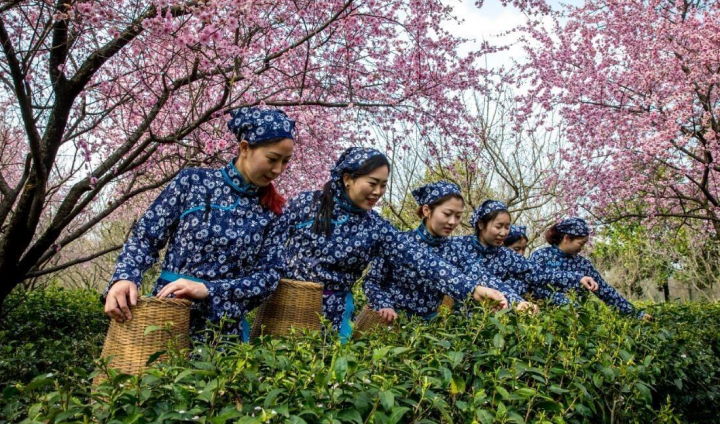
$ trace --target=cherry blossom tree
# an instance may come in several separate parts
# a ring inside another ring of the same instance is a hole
[[[317,185],[340,148],[349,143],[372,143],[368,126],[410,122],[418,128],[432,128],[451,140],[459,137],[455,120],[463,105],[456,93],[479,88],[484,73],[474,64],[482,51],[461,56],[458,52],[464,41],[444,30],[454,19],[450,8],[439,0],[167,0],[143,1],[6,0],[0,3],[0,84],[0,265],[0,306],[10,290],[25,279],[89,260],[118,248],[87,252],[64,263],[53,260],[69,243],[78,242],[104,220],[124,213],[134,217],[153,193],[186,166],[215,165],[232,157],[233,137],[225,128],[226,114],[230,108],[249,105],[285,108],[299,123],[297,159],[279,186],[288,194]]]
[[[542,116],[556,110],[565,128],[567,146],[563,153],[564,164],[555,176],[568,207],[584,210],[606,221],[634,218],[650,223],[660,220],[692,226],[717,239],[720,234],[720,95],[720,2],[715,0],[588,0],[580,7],[569,7],[551,17],[551,24],[533,19],[523,30],[528,61],[516,77],[531,90],[522,98],[526,108],[522,117],[532,116],[531,107],[542,106]]]

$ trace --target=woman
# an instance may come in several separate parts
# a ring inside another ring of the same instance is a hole
[[[587,224],[583,219],[574,217],[566,219],[548,229],[545,235],[546,240],[550,246],[542,248],[534,252],[530,259],[542,266],[551,269],[579,273],[591,276],[597,283],[599,288],[594,294],[607,304],[616,308],[625,315],[634,316],[645,319],[651,319],[650,315],[638,310],[602,278],[600,274],[593,266],[591,262],[580,254],[589,238],[590,230]],[[551,299],[553,303],[564,304],[570,302],[564,294],[568,290],[564,287],[556,287],[552,290],[546,287],[537,293],[538,297]]]
[[[515,225],[511,225],[507,236],[503,242],[504,246],[519,255],[525,258],[525,254],[528,243],[528,239],[525,226]],[[543,299],[549,296],[555,297],[555,295],[547,285],[541,285],[537,286],[529,285],[522,281],[511,279],[506,281],[507,285],[517,288],[534,298]],[[564,297],[562,293],[559,296]]]
[[[471,294],[475,300],[488,297],[506,305],[506,299],[497,291],[481,286],[444,261],[419,248],[412,240],[403,236],[388,222],[372,210],[385,192],[390,170],[389,162],[381,152],[371,148],[350,147],[340,156],[331,172],[331,177],[321,191],[302,193],[290,201],[286,211],[273,228],[271,240],[274,247],[268,263],[281,269],[282,277],[324,284],[323,303],[323,314],[340,333],[341,340],[345,341],[351,334],[350,324],[355,307],[351,289],[372,259],[379,257],[415,271],[419,282],[449,293],[456,299],[464,301]]]
[[[458,244],[466,261],[463,269],[471,276],[474,268],[481,266],[500,279],[511,285],[516,292],[523,294],[530,289],[534,292],[536,287],[545,286],[552,283],[557,286],[571,288],[582,286],[590,290],[597,290],[597,283],[590,277],[579,272],[573,272],[556,269],[546,269],[528,260],[503,246],[504,241],[510,231],[510,214],[505,204],[495,200],[488,200],[475,210],[471,218],[470,223],[476,234],[455,238],[454,242]]]
[[[132,319],[128,305],[135,305],[143,273],[157,260],[160,250],[169,244],[160,277],[155,284],[153,294],[159,298],[171,297],[192,299],[191,326],[194,333],[203,328],[207,319],[216,324],[224,315],[235,320],[225,331],[247,338],[249,334],[243,316],[260,303],[276,288],[278,275],[265,275],[256,265],[267,225],[281,212],[285,201],[271,183],[286,170],[294,151],[295,123],[281,110],[262,110],[255,108],[243,108],[232,111],[228,125],[239,141],[239,156],[220,169],[183,169],[162,192],[137,223],[118,258],[116,268],[105,294],[105,313],[119,322]]]
[[[503,242],[504,246],[518,254],[524,257],[528,243],[528,238],[526,232],[526,226],[515,225],[511,225],[507,236]]]
[[[375,310],[388,322],[393,322],[399,309],[429,319],[435,316],[445,294],[444,292],[420,283],[414,270],[399,266],[382,258],[376,258],[364,280],[364,287],[370,307]],[[456,266],[461,264],[462,260],[452,246],[449,237],[460,223],[464,206],[464,200],[457,184],[441,181],[421,186],[411,192],[419,206],[416,213],[422,221],[416,229],[405,233],[424,249]],[[475,278],[486,286],[499,290],[509,302],[519,304],[521,309],[525,309],[524,300],[513,290],[495,277],[486,273],[481,273]]]

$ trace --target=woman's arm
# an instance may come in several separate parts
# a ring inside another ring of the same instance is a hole
[[[128,306],[135,305],[142,278],[144,272],[157,261],[160,251],[167,243],[171,235],[177,227],[185,202],[185,194],[189,192],[190,185],[188,175],[190,170],[182,170],[165,188],[134,226],[130,235],[117,259],[115,270],[109,284],[103,293],[106,314],[121,322],[132,317]]]
[[[381,309],[388,308],[394,309],[395,306],[387,286],[391,283],[392,275],[391,266],[381,257],[377,257],[371,262],[369,270],[363,279],[363,288],[370,306],[373,310],[378,311]]]

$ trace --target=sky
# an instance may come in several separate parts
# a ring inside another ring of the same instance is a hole
[[[494,45],[504,45],[511,44],[517,40],[517,35],[504,35],[503,33],[525,22],[526,17],[517,8],[510,6],[504,7],[500,0],[484,0],[483,8],[476,8],[474,0],[445,0],[454,7],[456,16],[462,17],[465,21],[461,24],[446,27],[455,35],[470,39],[474,39],[476,43],[468,43],[465,47],[466,51],[473,50],[485,39]],[[488,66],[495,67],[503,65],[507,66],[511,65],[514,59],[522,59],[523,51],[519,46],[513,46],[508,50],[497,53],[488,58]],[[552,8],[558,10],[565,4],[580,6],[584,0],[546,0]]]

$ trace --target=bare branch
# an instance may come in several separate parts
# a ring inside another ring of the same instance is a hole
[[[84,257],[78,258],[56,266],[38,271],[28,273],[26,278],[34,278],[45,275],[54,273],[63,270],[72,266],[84,263],[90,261],[99,257],[115,251],[119,250],[123,247],[123,243],[118,245],[115,245],[92,254]]]

